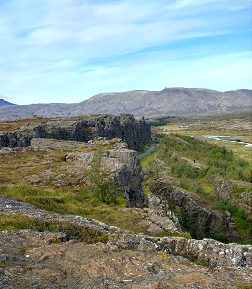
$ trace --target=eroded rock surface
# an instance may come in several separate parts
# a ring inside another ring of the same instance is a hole
[[[69,288],[83,289],[112,288],[138,289],[157,288],[202,288],[221,289],[234,288],[239,285],[248,286],[252,283],[251,271],[246,268],[238,268],[226,266],[217,266],[211,269],[201,265],[196,265],[184,257],[176,256],[163,252],[150,252],[150,250],[134,250],[124,249],[112,243],[105,244],[101,243],[93,244],[87,244],[73,240],[64,243],[64,235],[45,232],[41,233],[25,230],[0,232],[0,259],[3,266],[0,270],[0,287],[17,289],[24,288],[38,288],[45,289],[52,288],[56,289]],[[61,243],[53,242],[60,237]]]
[[[54,220],[67,222],[79,225],[84,225],[98,231],[110,234],[109,240],[110,244],[116,245],[119,249],[135,249],[140,251],[153,252],[163,252],[177,254],[183,254],[193,261],[198,260],[205,262],[207,262],[208,258],[213,258],[216,260],[216,264],[222,266],[245,267],[252,268],[252,246],[248,245],[240,245],[235,243],[225,244],[212,239],[197,240],[178,237],[157,237],[141,234],[135,234],[131,232],[125,231],[113,226],[108,225],[93,219],[88,219],[83,217],[70,215],[52,214],[44,210],[39,209],[35,206],[4,197],[0,197],[0,212],[7,214],[23,213],[27,216],[47,220]]]
[[[63,140],[69,140],[83,142],[87,142],[90,140],[100,137],[104,137],[108,139],[120,138],[129,145],[130,149],[138,150],[143,148],[145,144],[151,142],[150,124],[143,119],[137,121],[132,115],[126,114],[121,114],[120,116],[106,115],[91,115],[72,118],[61,118],[50,121],[31,124],[27,123],[26,126],[19,127],[13,132],[2,132],[0,135],[0,148],[5,147],[29,146],[32,138],[45,138]]]
[[[183,189],[173,186],[171,186],[161,180],[157,180],[151,184],[150,191],[154,194],[169,201],[171,206],[177,206],[183,210],[184,215],[194,219],[194,221],[201,225],[202,230],[206,233],[211,234],[217,224],[222,227],[222,229],[229,238],[234,241],[239,240],[239,235],[236,230],[236,226],[234,222],[229,215],[225,214],[219,214],[216,212],[202,207],[195,202],[193,198],[192,193]]]
[[[141,184],[143,180],[143,176],[141,172],[141,166],[139,161],[137,157],[137,152],[126,148],[116,148],[111,150],[106,150],[102,152],[101,161],[101,170],[106,170],[113,173],[114,178],[117,183],[121,186],[125,188],[125,196],[128,201],[129,206],[136,207],[143,207],[145,203],[143,190]],[[88,153],[68,153],[66,156],[66,161],[72,163],[76,167],[82,167],[82,169],[89,166],[93,160],[94,152]],[[123,146],[122,142],[120,146]]]
[[[0,288],[39,288],[46,289],[75,288],[79,289],[86,288],[163,288],[209,288],[214,289],[225,288],[234,288],[239,285],[249,286],[252,281],[251,271],[252,267],[252,246],[233,244],[224,244],[211,239],[197,240],[175,237],[154,237],[142,234],[136,234],[93,220],[77,216],[52,214],[28,204],[7,198],[0,197],[0,212],[7,214],[22,213],[26,215],[47,220],[52,219],[91,227],[96,230],[110,234],[108,243],[87,244],[73,240],[67,241],[66,235],[61,233],[37,232],[30,230],[10,230],[0,232]]]

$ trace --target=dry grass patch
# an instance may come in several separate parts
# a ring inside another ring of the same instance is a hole
[[[127,203],[122,194],[118,195],[117,204],[112,204],[108,205],[98,201],[98,200],[92,198],[92,192],[84,188],[74,189],[70,187],[64,188],[42,188],[23,185],[24,186],[12,185],[0,185],[0,195],[33,204],[42,209],[44,209],[50,212],[54,212],[62,214],[68,214],[77,215],[98,220],[107,224],[120,227],[122,229],[137,232],[147,233],[145,229],[137,224],[136,219],[140,217],[132,213],[128,213],[117,210],[118,207],[123,208],[127,208]]]

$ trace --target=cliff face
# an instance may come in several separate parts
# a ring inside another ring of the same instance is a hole
[[[168,186],[165,182],[157,181],[152,183],[150,190],[152,193],[158,196],[167,200],[169,206],[174,208],[177,207],[179,208],[186,222],[195,222],[198,224],[205,234],[212,236],[214,235],[217,228],[229,238],[230,240],[235,241],[239,240],[239,235],[236,230],[236,226],[234,222],[230,217],[229,213],[219,214],[215,211],[204,208],[197,204],[193,199],[190,192],[184,190],[173,186]]]
[[[68,140],[84,142],[100,137],[104,137],[108,139],[120,138],[128,144],[129,148],[136,150],[142,149],[145,144],[151,142],[151,135],[149,123],[142,119],[137,121],[132,115],[123,114],[119,116],[106,115],[86,116],[75,118],[67,118],[59,119],[54,121],[42,122],[32,126],[28,124],[14,132],[2,133],[0,135],[0,147],[9,147],[26,146],[30,145],[30,138],[46,138],[62,140]]]
[[[118,185],[124,188],[125,192],[125,197],[128,201],[128,205],[132,207],[144,207],[144,195],[141,183],[143,179],[141,172],[141,168],[140,163],[137,157],[137,152],[126,148],[116,148],[114,149],[104,151],[101,158],[101,165],[100,169],[105,171],[112,172],[114,179]],[[71,163],[76,167],[81,167],[82,169],[91,164],[93,157],[94,153],[77,153],[73,152],[66,155],[66,159],[67,163]],[[123,143],[120,144],[123,145]]]
[[[28,134],[24,134],[17,132],[8,132],[6,133],[0,133],[0,149],[3,147],[25,147],[30,145],[30,143],[32,136]]]

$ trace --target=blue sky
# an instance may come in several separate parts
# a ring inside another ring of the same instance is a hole
[[[98,93],[127,91],[136,89],[151,90],[161,90],[165,87],[186,87],[205,88],[223,91],[244,88],[252,89],[251,15],[251,0],[145,0],[121,0],[115,1],[91,0],[0,0],[0,97],[17,104],[64,102],[72,103],[82,101]]]

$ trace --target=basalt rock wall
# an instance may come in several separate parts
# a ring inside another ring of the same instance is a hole
[[[1,133],[0,131],[0,149],[3,147],[25,147],[29,146],[32,138],[33,137],[29,134],[24,134],[17,132],[13,132]]]
[[[84,142],[100,137],[104,137],[108,139],[120,138],[128,144],[129,148],[136,150],[139,150],[143,148],[145,144],[151,142],[151,137],[150,124],[143,119],[137,121],[132,115],[126,114],[121,114],[120,116],[106,115],[95,115],[81,116],[77,118],[61,118],[58,120],[39,123],[31,127],[28,123],[27,127],[23,127],[14,132],[3,132],[0,136],[0,147],[9,147],[26,146],[30,145],[30,139],[34,137],[37,138],[45,138],[63,140],[68,140]]]
[[[177,187],[168,185],[164,182],[159,180],[153,182],[150,188],[151,192],[156,195],[167,200],[170,207],[180,207],[182,214],[185,218],[186,222],[194,221],[198,223],[203,232],[209,236],[213,236],[218,226],[218,230],[225,234],[229,240],[236,241],[240,239],[240,237],[236,230],[236,226],[233,220],[228,213],[227,211],[222,214],[205,208],[196,203],[193,198],[190,192]]]
[[[141,234],[135,234],[131,232],[122,230],[117,227],[108,225],[93,219],[89,219],[79,216],[54,213],[52,214],[44,210],[38,208],[33,205],[8,198],[0,196],[0,212],[3,214],[12,214],[21,213],[30,217],[46,220],[53,220],[62,221],[78,225],[84,225],[100,232],[109,234],[109,246],[115,246],[120,250],[130,249],[132,251],[140,251],[152,253],[152,259],[159,252],[163,252],[175,254],[180,254],[193,261],[199,260],[210,265],[208,266],[225,266],[245,268],[252,268],[252,245],[242,245],[233,243],[225,244],[212,239],[208,239],[198,240],[179,237],[157,237]],[[26,240],[23,235],[19,233],[18,236],[20,240]],[[2,233],[6,235],[7,231],[3,231]],[[14,243],[9,241],[7,245]],[[39,242],[42,243],[41,236]],[[54,243],[53,247],[57,248]],[[55,257],[54,262],[58,259]],[[14,250],[12,246],[10,250]],[[40,263],[43,259],[39,259]],[[47,242],[43,241],[44,245]],[[8,232],[15,232],[11,230]],[[24,230],[27,232],[30,230]],[[173,265],[175,264],[173,260]]]
[[[114,179],[118,185],[125,189],[125,198],[127,199],[129,207],[143,207],[145,203],[144,194],[141,183],[143,179],[143,176],[141,172],[141,166],[139,161],[137,157],[137,152],[133,150],[130,150],[124,147],[125,148],[120,148],[108,150],[105,150],[101,156],[100,169],[107,171],[112,172]],[[66,155],[66,161],[69,163],[73,163],[75,167],[80,167],[84,168],[92,163],[94,153],[77,153],[73,152]],[[124,143],[125,147],[127,145]]]

